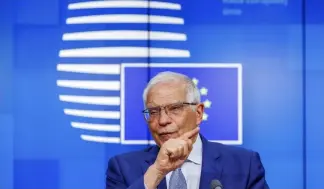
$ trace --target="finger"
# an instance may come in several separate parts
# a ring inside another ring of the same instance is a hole
[[[175,161],[179,159],[181,155],[180,156],[180,152],[181,154],[180,149],[177,148],[173,154],[172,152],[172,156],[171,154],[170,159],[173,161]]]
[[[183,148],[183,150],[182,159],[187,157],[189,155],[190,151],[189,150],[189,146],[188,142],[186,142]]]
[[[187,143],[189,153],[190,153],[193,147],[193,141],[189,139],[189,140],[186,141]]]
[[[183,156],[183,145],[182,145],[178,147],[177,150],[176,158],[179,159]]]
[[[176,145],[172,151],[173,152],[171,158],[174,159],[178,159],[182,157],[184,152],[184,147],[186,142],[183,140],[177,140],[179,141],[175,141],[177,142]]]
[[[199,133],[200,127],[197,127],[192,130],[185,133],[181,136],[180,137],[180,138],[185,140],[190,139],[194,136]]]
[[[176,149],[174,148],[166,148],[167,154],[170,158],[174,158],[176,154]]]
[[[184,155],[185,157],[188,152],[188,146],[186,141],[182,140],[181,145],[181,151],[180,158],[184,157]]]

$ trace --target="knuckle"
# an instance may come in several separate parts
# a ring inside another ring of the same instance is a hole
[[[170,138],[172,139],[169,139],[166,143],[170,144],[174,143],[174,139]]]
[[[186,141],[185,145],[188,147],[191,145],[190,141]]]
[[[184,145],[188,144],[187,143],[187,141],[185,140],[181,140],[181,144]]]

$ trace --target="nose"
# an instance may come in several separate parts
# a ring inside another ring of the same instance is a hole
[[[164,109],[163,108],[160,112],[159,119],[159,125],[161,126],[165,126],[171,123],[171,119],[170,118],[166,113]]]

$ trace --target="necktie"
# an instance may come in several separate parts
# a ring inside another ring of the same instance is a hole
[[[179,169],[174,170],[170,178],[169,185],[169,189],[187,189],[187,184],[184,176],[181,170],[181,168],[177,168]]]

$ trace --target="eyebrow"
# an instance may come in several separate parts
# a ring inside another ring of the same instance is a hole
[[[184,103],[186,101],[179,101],[175,102],[166,104],[159,105],[157,104],[153,104],[153,105],[153,109],[154,107],[158,107],[170,105],[181,103]],[[149,108],[150,108],[150,107],[152,104],[148,103],[149,104],[145,107]]]

